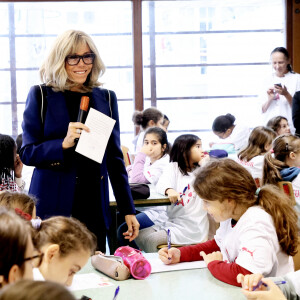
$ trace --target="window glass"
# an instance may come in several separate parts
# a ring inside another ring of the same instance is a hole
[[[98,1],[66,2],[62,1],[56,2],[40,2],[35,1],[31,2],[0,3],[0,49],[2,56],[0,62],[0,110],[4,117],[0,122],[0,132],[10,134],[14,136],[21,132],[21,125],[24,106],[29,90],[32,85],[40,84],[39,69],[50,49],[57,35],[69,29],[79,29],[91,35],[97,47],[106,67],[106,71],[103,77],[98,80],[103,83],[103,87],[111,89],[115,91],[120,102],[124,101],[125,108],[120,109],[120,119],[126,120],[130,115],[128,123],[122,122],[126,131],[130,126],[133,135],[133,128],[131,118],[133,107],[132,101],[133,93],[133,76],[132,65],[133,61],[132,46],[132,8],[131,1]],[[10,103],[19,104],[14,106],[13,112]],[[10,83],[11,76],[15,79]],[[18,124],[14,128],[12,124]],[[2,101],[6,104],[1,105]]]
[[[236,117],[236,123],[241,121],[251,127],[260,125],[260,115],[261,109],[258,99],[258,95],[261,91],[261,84],[271,73],[272,68],[269,63],[271,51],[276,47],[285,45],[285,13],[284,0],[274,0],[260,1],[256,0],[242,1],[237,0],[211,1],[199,0],[201,1],[173,1],[171,6],[169,1],[143,1],[143,50],[145,107],[149,107],[153,102],[164,113],[168,116],[171,122],[168,135],[171,141],[180,134],[188,132],[197,132],[204,136],[203,144],[207,147],[211,134],[211,126],[214,119],[219,115],[230,113]],[[150,77],[150,68],[155,76]]]

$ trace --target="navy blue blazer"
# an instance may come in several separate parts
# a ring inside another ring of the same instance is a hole
[[[76,174],[75,166],[64,167],[64,156],[62,147],[62,143],[66,135],[70,120],[63,92],[54,92],[51,87],[46,87],[47,95],[46,99],[47,103],[44,122],[42,122],[41,113],[41,92],[39,86],[33,86],[30,90],[27,99],[24,113],[22,126],[23,132],[23,142],[20,154],[22,162],[27,165],[35,166],[30,186],[29,193],[34,195],[38,198],[37,209],[37,213],[42,219],[50,216],[57,215],[70,216],[74,197]],[[117,101],[115,93],[110,90],[111,98],[111,112],[106,89],[93,88],[90,103],[91,107],[107,115],[112,117],[116,122],[109,140],[102,163],[100,166],[100,174],[91,174],[87,169],[87,176],[95,176],[102,179],[97,184],[87,187],[89,189],[100,189],[102,213],[105,221],[106,227],[109,228],[111,220],[109,205],[108,174],[110,179],[115,197],[120,211],[123,215],[134,214],[135,210],[128,181],[128,178],[124,163],[123,156],[120,145],[120,130]]]

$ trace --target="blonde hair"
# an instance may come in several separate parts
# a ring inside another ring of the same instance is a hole
[[[292,152],[296,153],[300,151],[300,138],[292,135],[281,135],[276,138],[273,142],[274,157],[269,153],[265,155],[263,173],[263,184],[269,183],[270,184],[276,184],[280,181],[282,181],[282,178],[280,174],[281,170],[290,167],[286,164],[286,160],[290,154]]]
[[[54,91],[60,91],[69,90],[76,85],[68,79],[68,75],[65,66],[66,62],[65,61],[67,56],[75,53],[81,45],[86,44],[90,48],[91,52],[95,54],[95,58],[91,72],[87,78],[87,82],[80,87],[81,92],[88,92],[92,90],[92,88],[100,86],[101,84],[98,79],[105,71],[105,66],[93,41],[89,35],[81,31],[73,30],[69,30],[58,36],[48,56],[45,60],[40,69],[40,78],[47,86],[51,86]]]
[[[236,205],[241,205],[247,207],[258,205],[262,207],[266,212],[272,216],[279,243],[283,251],[289,255],[295,255],[297,251],[298,240],[297,215],[294,209],[290,206],[288,197],[274,185],[267,185],[262,187],[257,197],[255,193],[257,189],[255,182],[250,173],[238,163],[230,159],[221,159],[212,161],[200,169],[194,182],[194,189],[200,198],[211,201],[218,201],[222,202],[226,199],[231,199],[235,201]]]
[[[247,147],[238,154],[239,159],[249,161],[253,158],[259,155],[264,154],[267,152],[265,148],[266,145],[271,145],[273,140],[276,138],[276,132],[270,128],[262,126],[258,126],[253,129],[249,137]]]
[[[43,221],[38,229],[34,229],[32,234],[34,246],[38,249],[41,249],[44,245],[49,244],[55,244],[59,245],[59,249],[61,257],[65,257],[72,253],[83,250],[86,250],[93,254],[95,250],[96,246],[96,236],[88,230],[86,226],[78,220],[74,218],[70,218],[61,216],[52,217]]]
[[[51,281],[40,281],[24,280],[20,280],[13,284],[7,286],[1,291],[0,296],[0,300],[12,300],[10,299],[19,300],[76,300],[74,296],[62,285]]]
[[[30,196],[24,193],[18,192],[14,192],[6,191],[2,193],[0,193],[0,206],[3,206],[9,209],[16,209],[16,208],[20,209],[25,213],[29,214],[31,217],[36,203],[36,199],[32,196]]]

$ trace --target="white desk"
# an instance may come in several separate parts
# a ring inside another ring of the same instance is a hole
[[[224,283],[214,278],[208,270],[209,269],[196,269],[192,270],[188,270],[168,272],[151,274],[147,279],[143,280],[130,279],[122,281],[109,280],[114,284],[113,286],[103,287],[96,289],[92,289],[73,292],[78,299],[83,295],[89,296],[93,300],[109,300],[113,299],[114,293],[117,286],[120,285],[120,291],[117,300],[201,300],[236,300],[245,299],[241,291],[241,289]],[[95,272],[102,276],[106,276],[92,268],[90,261],[79,273],[79,274]],[[158,254],[148,253],[149,254],[144,254],[146,258]]]

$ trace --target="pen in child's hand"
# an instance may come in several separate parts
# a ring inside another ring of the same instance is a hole
[[[113,300],[116,300],[118,294],[120,289],[120,286],[118,286],[115,291],[114,297]]]
[[[184,192],[180,195],[180,199],[181,199],[188,187],[189,186],[186,186],[183,191]],[[178,203],[179,201],[178,198],[174,205],[175,207]]]
[[[167,234],[167,239],[168,247],[168,251],[171,247],[171,234],[170,229],[168,229]],[[169,260],[171,260],[171,257],[168,257]]]
[[[252,290],[254,291],[262,285],[264,285],[266,288],[268,285],[264,283],[260,280],[256,286],[254,286]],[[284,284],[287,282],[285,281],[274,281],[274,283],[277,285]]]

